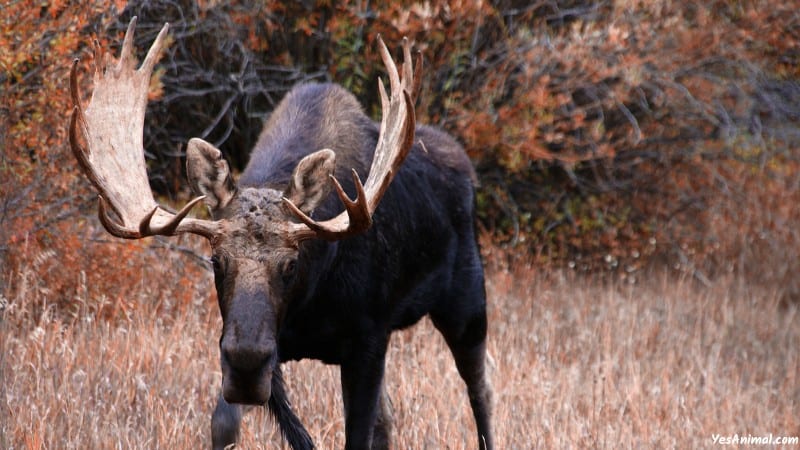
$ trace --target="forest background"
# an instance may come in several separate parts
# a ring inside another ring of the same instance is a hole
[[[485,240],[506,251],[503,257],[532,259],[536,264],[615,273],[622,278],[656,261],[705,281],[731,271],[753,282],[784,285],[788,298],[800,296],[798,210],[800,191],[797,145],[800,138],[800,20],[794,2],[723,1],[695,2],[556,1],[525,2],[505,0],[493,2],[316,2],[118,1],[109,6],[106,2],[6,2],[0,23],[2,110],[0,117],[0,260],[5,278],[39,258],[41,280],[61,298],[70,299],[79,287],[72,268],[89,266],[87,288],[116,298],[131,277],[113,263],[129,252],[138,253],[142,242],[85,245],[86,237],[105,242],[92,215],[97,199],[84,178],[78,174],[65,137],[68,118],[67,72],[73,58],[79,58],[83,73],[90,73],[92,39],[115,51],[130,17],[138,15],[137,51],[145,52],[163,22],[171,23],[171,42],[154,79],[144,136],[152,187],[166,204],[181,204],[188,196],[183,167],[184,144],[195,135],[218,144],[237,171],[245,165],[264,118],[293,84],[305,81],[336,81],[355,93],[372,117],[379,118],[375,81],[383,71],[374,43],[378,33],[390,44],[407,35],[424,55],[425,78],[417,113],[420,122],[441,126],[461,141],[477,167],[479,223]]]

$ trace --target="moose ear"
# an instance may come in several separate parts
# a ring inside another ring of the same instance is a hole
[[[333,173],[335,168],[335,153],[329,149],[322,149],[305,157],[297,164],[289,184],[283,195],[302,211],[309,215],[330,192],[331,184],[330,177]]]
[[[187,176],[192,189],[199,195],[206,195],[204,201],[214,214],[228,204],[236,192],[236,186],[231,176],[228,164],[222,156],[222,152],[211,144],[199,138],[193,138],[188,143],[186,153]]]

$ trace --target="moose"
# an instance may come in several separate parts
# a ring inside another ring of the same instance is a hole
[[[223,449],[236,442],[246,405],[266,405],[292,449],[313,449],[313,441],[291,407],[281,373],[281,362],[310,358],[340,366],[347,449],[389,448],[392,416],[384,380],[387,347],[392,331],[409,327],[428,315],[447,343],[466,387],[477,428],[478,448],[493,449],[491,426],[491,390],[485,369],[487,322],[483,268],[475,230],[475,172],[464,150],[452,137],[433,127],[416,125],[415,101],[421,86],[421,55],[413,65],[408,39],[402,42],[404,61],[399,71],[381,38],[377,43],[389,77],[389,93],[379,79],[382,114],[380,125],[369,119],[353,95],[334,83],[307,83],[294,87],[268,117],[248,164],[236,182],[220,150],[196,137],[186,144],[186,176],[197,196],[176,213],[158,205],[149,186],[143,150],[143,124],[151,75],[167,36],[168,24],[164,25],[139,68],[133,55],[135,16],[128,26],[118,59],[95,49],[95,73],[90,102],[84,109],[78,86],[78,59],[71,65],[70,88],[73,105],[69,131],[70,146],[79,165],[99,194],[99,219],[109,234],[127,239],[197,233],[210,241],[215,284],[223,324],[220,342],[222,387],[211,421],[213,448]],[[210,219],[187,217],[191,209],[201,201],[209,208]]]

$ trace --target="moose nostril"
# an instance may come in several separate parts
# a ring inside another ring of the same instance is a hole
[[[221,346],[221,353],[224,360],[234,369],[241,371],[252,371],[262,368],[269,363],[275,353],[275,349],[274,345],[266,344],[240,344],[223,342]]]

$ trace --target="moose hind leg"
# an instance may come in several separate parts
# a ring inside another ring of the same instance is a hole
[[[480,450],[489,450],[493,448],[493,442],[491,430],[491,418],[492,390],[486,374],[486,334],[487,324],[485,310],[464,321],[458,320],[458,314],[453,315],[451,310],[450,314],[432,315],[433,322],[437,329],[442,333],[453,356],[459,373],[466,385],[470,403],[477,426],[478,442]]]

